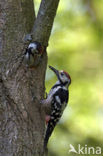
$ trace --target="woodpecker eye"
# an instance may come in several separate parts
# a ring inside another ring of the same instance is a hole
[[[62,76],[65,74],[61,73],[61,77]]]

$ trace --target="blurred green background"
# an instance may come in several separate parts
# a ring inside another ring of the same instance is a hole
[[[48,52],[48,64],[51,65],[60,70],[62,69],[66,71],[70,74],[72,79],[72,83],[69,89],[70,93],[69,103],[63,115],[61,120],[55,129],[49,141],[48,147],[49,149],[49,156],[72,156],[78,154],[68,153],[69,149],[69,145],[71,144],[77,149],[79,143],[83,146],[87,145],[88,147],[92,146],[95,147],[100,146],[102,149],[102,156],[103,154],[103,0],[61,0],[59,6],[53,27],[49,43]],[[56,77],[53,72],[47,69],[46,82],[46,91],[49,92],[50,88],[56,82]],[[39,6],[40,0],[35,0],[36,13]]]

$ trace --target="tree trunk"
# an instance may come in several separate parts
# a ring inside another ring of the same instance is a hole
[[[45,90],[44,84],[45,80],[45,74],[47,63],[47,55],[45,51],[41,62],[38,67],[34,69],[26,68],[22,61],[22,57],[24,52],[27,45],[24,42],[24,38],[26,34],[31,33],[33,27],[33,39],[42,43],[42,45],[47,46],[52,26],[59,0],[50,0],[49,2],[46,0],[42,0],[41,7],[36,21],[34,25],[35,16],[33,2],[32,0],[0,0],[0,156],[44,156],[43,147],[45,128],[44,113],[41,108],[40,99],[43,99]],[[46,29],[43,29],[47,23],[48,22]],[[53,6],[53,10],[52,8],[49,10],[50,6]],[[44,23],[43,19],[44,17]]]

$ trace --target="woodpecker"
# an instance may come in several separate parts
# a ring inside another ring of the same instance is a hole
[[[24,55],[24,63],[25,63],[27,67],[34,67],[38,65],[40,61],[43,51],[43,49],[40,43],[36,41],[31,43],[28,45],[28,49],[27,47]]]
[[[68,102],[69,96],[68,88],[71,83],[71,79],[68,73],[64,71],[59,71],[53,67],[51,66],[48,67],[56,74],[56,75],[58,79],[58,80],[55,84],[51,89],[46,99],[42,100],[42,103],[50,104],[51,106],[51,110],[49,115],[47,115],[46,119],[47,127],[45,136],[44,141],[44,149],[47,149],[47,145],[49,138],[51,135],[57,123],[60,119],[66,106]]]

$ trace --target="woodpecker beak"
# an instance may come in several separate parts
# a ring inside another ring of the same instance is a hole
[[[57,76],[59,80],[59,71],[53,67],[51,66],[49,66],[49,67]]]

